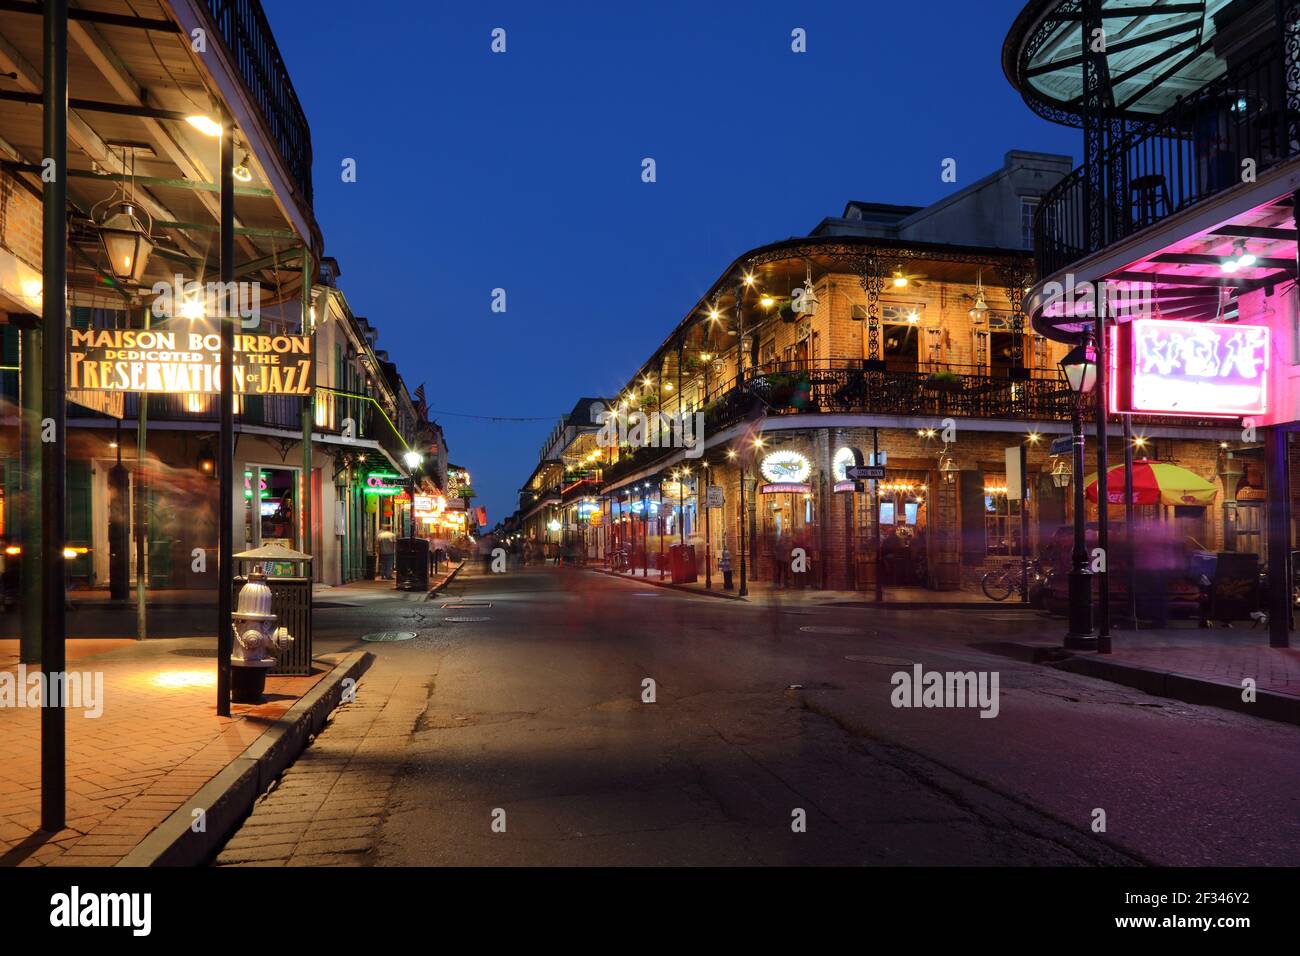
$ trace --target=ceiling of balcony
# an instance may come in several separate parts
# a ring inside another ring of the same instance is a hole
[[[1235,321],[1239,316],[1242,297],[1263,290],[1268,296],[1285,283],[1292,282],[1297,258],[1297,234],[1295,208],[1290,196],[1256,207],[1227,221],[1175,241],[1156,252],[1111,272],[1105,278],[1123,292],[1112,312],[1120,322],[1136,314],[1159,318],[1198,321]],[[1071,317],[1069,305],[1062,301],[1045,305],[1040,321],[1072,335],[1081,324]],[[1243,254],[1255,257],[1253,263],[1225,271],[1225,263],[1236,262]]]
[[[70,234],[75,250],[69,257],[72,302],[120,308],[130,290],[110,290],[94,271],[107,269],[91,216],[119,194],[124,185],[153,220],[155,247],[143,288],[180,273],[187,279],[216,280],[218,272],[220,205],[217,184],[220,139],[205,135],[179,117],[124,115],[74,102],[89,101],[217,118],[222,100],[200,54],[192,52],[189,37],[175,23],[167,5],[154,0],[82,0],[72,12],[69,27],[69,203],[73,210]],[[235,161],[252,173],[249,182],[236,182],[236,256],[238,263],[261,263],[302,245],[284,208],[288,198],[272,193],[266,171],[270,157],[256,155],[242,129],[236,129]],[[5,3],[0,9],[0,75],[0,94],[39,95],[42,91],[43,46],[40,4]],[[43,153],[41,105],[0,98],[0,161],[40,195],[39,167]],[[261,280],[263,303],[297,293],[301,270],[287,261],[236,277]],[[93,14],[110,14],[108,22]]]
[[[1165,112],[1178,97],[1198,89],[1224,72],[1228,50],[1218,34],[1245,22],[1241,15],[1267,9],[1271,21],[1272,0],[1100,0],[1113,114],[1145,118]],[[1053,120],[1078,125],[1083,87],[1083,53],[1084,33],[1080,16],[1081,0],[1031,0],[1016,20],[1003,48],[1004,72],[1035,110]]]

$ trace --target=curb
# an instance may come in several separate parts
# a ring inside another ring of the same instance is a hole
[[[331,671],[244,751],[167,818],[115,866],[129,867],[190,867],[204,865],[250,813],[256,800],[307,746],[310,737],[320,732],[328,716],[341,701],[343,680],[360,678],[374,659],[370,652],[356,651],[345,655]],[[193,809],[205,810],[205,832],[192,831]]]
[[[1019,603],[1013,604],[933,601],[925,602],[887,601],[880,603],[872,601],[830,601],[811,605],[815,607],[837,607],[870,608],[888,610],[961,610],[984,611],[995,609],[1008,609],[1030,611],[1037,609]],[[600,568],[586,568],[596,573],[615,578],[700,596],[726,599],[753,603],[752,597],[742,597],[717,590],[709,591],[686,585],[655,581],[644,578],[626,576],[621,573]]]
[[[454,579],[456,578],[465,565],[465,560],[462,560],[458,566],[449,572],[444,580],[429,590],[426,599],[432,597],[437,594],[444,588]]]
[[[1058,669],[1119,684],[1143,691],[1149,694],[1194,704],[1216,707],[1284,723],[1300,725],[1300,698],[1257,689],[1255,702],[1242,701],[1242,685],[1215,681],[1199,677],[1073,654],[1050,665]]]
[[[704,597],[718,598],[749,603],[749,598],[714,590],[702,590],[685,585],[649,580],[645,578],[627,577],[620,573],[599,568],[586,568],[592,572],[622,580],[627,580],[632,582]]]

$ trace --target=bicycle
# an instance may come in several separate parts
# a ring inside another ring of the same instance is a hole
[[[1023,567],[1020,562],[1004,564],[985,573],[981,579],[981,590],[990,600],[998,602],[1004,601],[1014,593],[1024,594],[1027,585],[1031,590],[1037,586],[1045,584],[1050,574],[1044,571],[1041,561],[1036,558],[1029,560]],[[1028,573],[1027,579],[1025,575],[1026,569]]]

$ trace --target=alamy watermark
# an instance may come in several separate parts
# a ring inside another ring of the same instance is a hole
[[[891,676],[891,683],[894,687],[890,699],[894,708],[979,708],[981,718],[995,718],[999,712],[999,673],[986,671],[949,672],[923,671],[922,664],[916,663],[911,671],[898,671]]]
[[[596,438],[597,447],[606,448],[628,447],[635,449],[644,447],[685,449],[685,458],[698,458],[703,455],[705,444],[704,411],[672,413],[644,410],[610,409],[600,403],[593,403],[591,410],[593,422],[601,426]]]
[[[99,718],[103,712],[104,690],[104,675],[102,671],[71,672],[55,672],[49,675],[37,670],[29,672],[25,664],[20,664],[16,672],[0,671],[0,707],[21,707],[40,708],[46,700],[52,701],[51,706],[81,708],[85,718]]]
[[[260,282],[202,282],[184,279],[183,275],[175,274],[170,282],[160,281],[154,283],[151,290],[156,297],[150,305],[153,316],[160,319],[179,317],[189,319],[215,318],[220,319],[240,319],[242,329],[258,328],[261,318],[261,299]]]
[[[1073,273],[1067,273],[1063,282],[1052,280],[1043,285],[1041,295],[1043,314],[1055,317],[1078,318],[1092,318],[1121,315],[1138,318],[1150,317],[1154,312],[1154,285],[1146,282],[1103,280],[1099,283],[1086,280],[1077,281]]]

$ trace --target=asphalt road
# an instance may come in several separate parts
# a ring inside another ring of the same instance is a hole
[[[370,732],[353,720],[347,738],[332,742],[329,726],[298,762],[310,771],[314,756],[344,770],[337,799],[361,793],[374,815],[335,848],[352,865],[891,864],[1300,864],[1300,728],[1147,696],[1132,690],[986,653],[969,645],[1059,625],[1018,611],[905,611],[797,606],[780,609],[682,594],[584,571],[536,567],[497,575],[465,574],[434,600],[392,595],[316,611],[318,647],[329,650],[364,647],[378,655],[353,704],[379,716]],[[901,708],[891,704],[892,677],[917,663],[927,670],[998,674],[998,716],[982,719],[977,708]],[[269,821],[255,813],[234,845],[251,845],[258,823],[312,818],[320,795],[295,806],[292,786],[279,795]],[[384,719],[385,695],[402,687],[409,719]],[[414,631],[415,639],[400,643],[360,643],[361,632]],[[311,846],[320,851],[341,825],[325,820]]]

